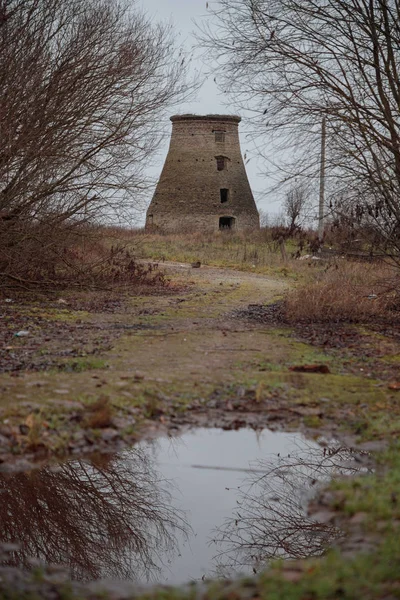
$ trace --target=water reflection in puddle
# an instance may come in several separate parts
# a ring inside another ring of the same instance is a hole
[[[47,467],[35,472],[0,476],[0,542],[17,542],[21,548],[9,554],[8,564],[28,567],[30,558],[35,557],[46,562],[67,565],[74,579],[89,580],[101,578],[126,579],[141,582],[179,583],[218,575],[223,576],[256,571],[274,556],[299,557],[320,554],[338,533],[333,527],[317,523],[306,516],[306,504],[319,484],[339,474],[350,474],[360,469],[353,452],[334,445],[328,449],[306,440],[301,435],[266,431],[200,429],[173,439],[161,439],[143,443],[119,456],[98,458],[90,462],[75,460],[55,468]]]

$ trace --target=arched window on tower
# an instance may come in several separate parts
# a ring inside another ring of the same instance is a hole
[[[220,171],[226,170],[227,166],[227,158],[223,156],[217,156],[216,159],[217,166],[217,170]]]

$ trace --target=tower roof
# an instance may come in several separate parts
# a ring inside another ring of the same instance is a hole
[[[169,118],[172,122],[185,121],[213,121],[218,122],[225,121],[237,123],[240,123],[242,117],[235,115],[229,115],[213,114],[205,115],[185,114],[180,115],[175,115]]]

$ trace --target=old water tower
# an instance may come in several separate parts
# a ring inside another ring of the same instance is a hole
[[[236,116],[214,115],[201,116],[191,115],[179,115],[170,117],[173,125],[169,151],[155,193],[147,212],[146,223],[146,230],[171,233],[192,230],[214,231],[220,229],[242,230],[259,228],[259,216],[247,176],[240,148],[238,129],[241,118]]]

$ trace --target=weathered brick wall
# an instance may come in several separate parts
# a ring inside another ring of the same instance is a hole
[[[147,212],[146,229],[167,232],[177,232],[191,229],[213,231],[219,229],[220,217],[234,217],[234,228],[238,230],[259,228],[259,216],[250,187],[241,153],[238,132],[239,117],[215,115],[203,116],[183,115],[171,117],[173,125],[169,151],[153,198]],[[220,171],[217,168],[217,160],[219,156],[225,157],[225,169]],[[229,189],[229,198],[227,202],[221,203],[221,189]],[[224,131],[224,141],[216,141],[215,131]]]

